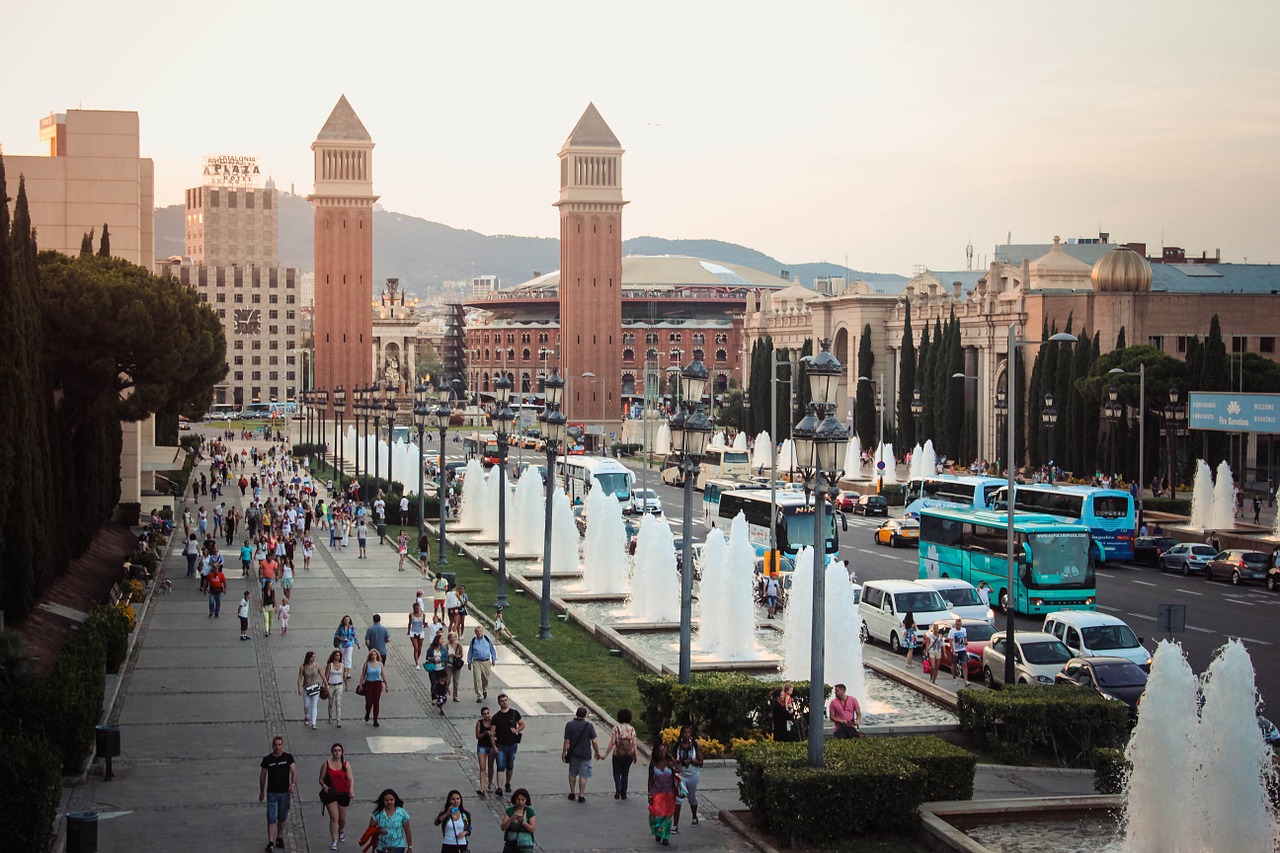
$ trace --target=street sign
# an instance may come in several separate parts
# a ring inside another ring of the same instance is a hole
[[[1192,429],[1236,432],[1273,433],[1280,431],[1280,394],[1217,392],[1190,392],[1190,398],[1188,426]]]
[[[1157,608],[1157,632],[1171,634],[1178,633],[1185,633],[1186,627],[1185,617],[1186,613],[1186,604],[1159,604]]]
[[[596,424],[588,424],[586,428],[587,435],[603,435],[603,426]]]
[[[878,461],[876,464],[877,470],[883,471],[886,467],[885,461]]]

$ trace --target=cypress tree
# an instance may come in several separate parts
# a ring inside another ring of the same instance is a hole
[[[93,239],[94,229],[91,228],[89,232],[85,232],[82,238],[81,248],[79,253],[81,257],[93,255]]]
[[[102,257],[111,257],[109,232],[107,223],[104,223],[98,255]]]
[[[796,395],[798,409],[797,420],[805,415],[808,411],[808,406],[812,402],[811,391],[807,377],[807,370],[805,358],[813,355],[813,340],[810,338],[805,340],[801,350],[800,359],[798,363]]]
[[[953,459],[963,462],[973,453],[968,444],[966,433],[966,392],[968,380],[954,378],[956,374],[964,374],[964,361],[960,325],[952,307],[948,327],[948,358],[942,374],[942,379],[947,390],[947,404],[943,414],[946,424],[949,454]]]
[[[928,381],[932,347],[928,322],[924,322],[922,326],[921,340],[917,353],[917,361],[915,377],[915,387],[921,389],[922,403],[922,414],[920,419],[918,440],[922,445],[933,436],[930,427],[925,415],[929,410],[931,403],[928,391]]]
[[[916,351],[912,326],[910,299],[904,301],[904,327],[899,355],[899,379],[897,417],[899,434],[911,436],[912,443],[917,440],[911,405],[916,385]]]
[[[1126,334],[1125,326],[1121,326],[1117,335],[1115,350],[1124,349],[1127,347]]]
[[[855,402],[855,413],[856,431],[863,447],[874,448],[877,440],[877,419],[875,407],[874,358],[871,342],[872,328],[869,323],[864,326],[859,343],[857,367],[859,377],[867,377],[871,382],[858,382],[858,391]]]

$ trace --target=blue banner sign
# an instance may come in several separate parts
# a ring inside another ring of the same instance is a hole
[[[1280,433],[1280,394],[1265,394],[1205,392],[1190,392],[1188,427],[1192,429],[1258,433]]]

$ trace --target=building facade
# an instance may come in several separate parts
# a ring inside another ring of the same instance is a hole
[[[278,190],[269,182],[265,187],[204,185],[187,189],[185,193],[185,253],[195,264],[214,267],[231,265],[269,267],[278,266]]]

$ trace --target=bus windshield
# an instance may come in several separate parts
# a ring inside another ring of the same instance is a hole
[[[812,507],[805,508],[787,508],[782,510],[779,525],[779,546],[788,552],[797,551],[803,547],[813,547],[814,543],[813,533],[814,529]],[[824,516],[828,553],[832,550],[835,542],[835,519],[833,514],[827,512]],[[801,509],[808,509],[800,513]]]
[[[1112,519],[1124,519],[1130,514],[1131,505],[1129,499],[1121,497],[1097,496],[1093,500],[1094,515],[1099,518]]]
[[[1028,586],[1037,588],[1071,586],[1092,586],[1094,582],[1093,571],[1089,563],[1089,538],[1086,532],[1055,532],[1051,533],[1033,533],[1030,537],[1032,561]]]
[[[593,477],[607,493],[612,495],[619,500],[625,500],[631,497],[631,476],[626,473],[596,473]]]

